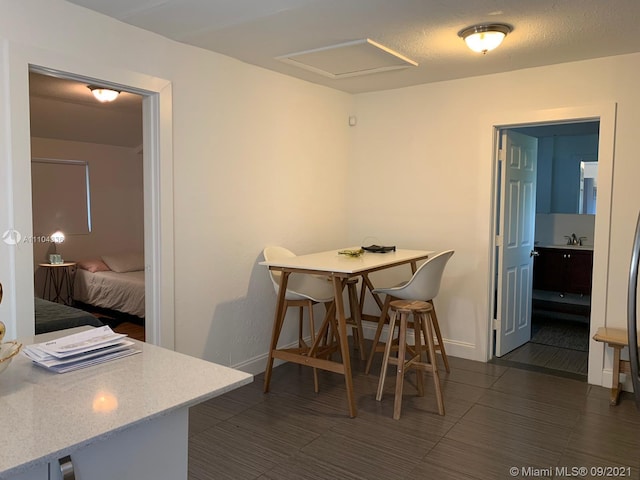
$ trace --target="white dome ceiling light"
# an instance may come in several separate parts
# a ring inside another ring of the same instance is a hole
[[[470,49],[476,52],[484,54],[498,47],[502,42],[508,33],[512,31],[514,27],[504,24],[481,24],[468,27],[459,32],[458,36],[462,38]]]
[[[91,91],[96,99],[101,102],[112,102],[117,98],[120,93],[120,91],[115,90],[102,87],[94,85],[88,85],[88,87]]]

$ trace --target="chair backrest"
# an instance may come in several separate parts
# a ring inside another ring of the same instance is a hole
[[[283,247],[277,246],[270,246],[263,249],[263,254],[265,261],[272,261],[284,258],[288,258],[297,256],[293,252]],[[281,272],[272,270],[269,270],[270,274],[276,293],[279,291],[279,287],[281,275]]]
[[[447,250],[427,259],[417,270],[410,280],[400,289],[394,292],[393,296],[398,298],[410,300],[419,300],[428,301],[434,299],[438,294],[444,269],[448,261],[455,252],[452,250]]]
[[[308,300],[325,303],[332,301],[334,296],[332,283],[323,278],[318,278],[312,275],[295,273],[289,276],[285,298],[288,300]],[[263,254],[266,261],[274,261],[286,258],[297,257],[294,253],[283,247],[274,246],[272,247],[267,247],[263,250]],[[275,292],[279,293],[282,274],[276,270],[269,270]]]

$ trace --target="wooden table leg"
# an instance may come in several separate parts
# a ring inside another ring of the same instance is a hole
[[[356,417],[357,413],[353,388],[353,384],[350,360],[344,305],[342,294],[344,287],[344,279],[333,275],[333,281],[338,329],[339,344],[344,370],[345,383],[350,417],[352,418]]]
[[[365,361],[366,359],[362,321],[361,310],[358,298],[356,286],[355,282],[347,282],[347,287],[350,311],[351,317],[351,321],[355,326],[352,330],[354,333],[353,337],[354,341],[354,348],[359,349],[360,359]]]
[[[276,350],[279,337],[286,313],[285,302],[286,290],[289,276],[291,272],[282,271],[281,276],[276,310],[275,314],[267,365],[265,370],[264,389],[265,393],[269,392],[270,383],[274,360],[273,353]]]
[[[367,289],[370,292],[374,300],[380,309],[382,310],[383,306],[383,303],[379,296],[379,295],[373,293],[374,287],[372,283],[367,274],[362,274],[363,283],[360,296],[360,311],[363,312],[364,310],[364,305],[366,293]]]
[[[379,345],[379,341],[382,331],[384,325],[388,314],[390,303],[392,299],[391,295],[387,295],[383,306],[381,310],[381,315],[379,319],[369,355],[365,370],[365,374],[368,375],[370,371],[375,354],[380,350]],[[388,338],[392,338],[392,330],[390,327],[389,331],[390,333]],[[384,351],[385,347],[382,347],[383,352]]]

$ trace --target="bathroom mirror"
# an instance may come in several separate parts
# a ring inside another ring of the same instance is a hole
[[[541,214],[595,214],[595,199],[592,207],[586,205],[583,197],[585,189],[593,194],[590,183],[595,186],[597,175],[582,177],[582,163],[597,162],[599,142],[599,121],[582,122],[542,125],[512,129],[515,131],[538,139],[536,194],[536,213]],[[590,178],[593,180],[586,180],[586,188],[583,178]]]
[[[595,195],[597,191],[597,168],[598,134],[587,135],[553,136],[538,138],[537,187],[536,212],[546,214],[595,214]],[[588,200],[583,196],[589,195]]]
[[[579,214],[596,214],[597,185],[597,180],[598,162],[586,162],[582,161],[580,167],[580,184],[579,207]]]

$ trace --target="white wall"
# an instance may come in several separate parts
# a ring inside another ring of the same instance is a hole
[[[543,117],[539,112],[617,102],[613,191],[610,231],[610,255],[604,237],[596,238],[595,261],[610,256],[609,271],[604,273],[609,284],[602,316],[594,322],[611,326],[625,326],[626,289],[632,239],[640,202],[637,180],[640,169],[635,142],[640,95],[634,80],[640,72],[640,55],[633,54],[419,86],[397,90],[364,94],[356,96],[358,121],[352,166],[357,175],[352,191],[353,220],[350,224],[350,238],[355,241],[374,232],[385,232],[391,243],[408,247],[423,247],[438,250],[452,248],[457,251],[448,265],[441,294],[435,304],[443,316],[443,335],[461,355],[481,359],[485,352],[488,320],[491,242],[492,170],[491,150],[493,118],[523,118],[523,112],[533,112],[528,121]],[[593,355],[602,357],[602,349],[591,343]]]
[[[575,233],[578,238],[584,237],[582,241],[584,245],[592,246],[594,242],[595,220],[595,215],[579,214],[536,214],[535,241],[539,246],[560,245],[567,244],[568,239],[565,236]]]
[[[199,67],[200,75],[217,85],[208,98],[194,96],[174,105],[175,145],[175,184],[176,345],[178,349],[228,365],[243,365],[256,357],[260,368],[264,368],[275,307],[275,296],[266,268],[256,264],[262,260],[261,250],[268,245],[283,245],[298,253],[308,253],[344,245],[346,238],[347,175],[349,140],[348,118],[350,98],[346,95],[241,65],[236,75],[230,75],[234,61],[222,70],[211,61],[208,68]],[[176,96],[183,92],[176,81]]]
[[[0,154],[1,202],[10,208],[0,210],[0,232],[31,223],[29,180],[23,166],[29,161],[28,62],[110,81],[152,83],[155,78],[171,81],[172,101],[159,115],[172,116],[172,172],[174,238],[164,240],[176,245],[170,254],[175,263],[175,348],[179,351],[223,364],[264,367],[275,305],[275,295],[265,267],[257,265],[264,245],[281,244],[301,253],[345,245],[348,213],[346,207],[351,132],[347,119],[352,113],[352,96],[260,69],[217,54],[179,44],[62,1],[54,0],[0,1],[1,62],[3,73],[0,79],[0,140],[5,148]],[[5,286],[5,301],[0,307],[0,318],[24,328],[34,322],[26,315],[33,289],[31,250],[0,244],[0,280]],[[293,328],[287,340],[293,340]]]

